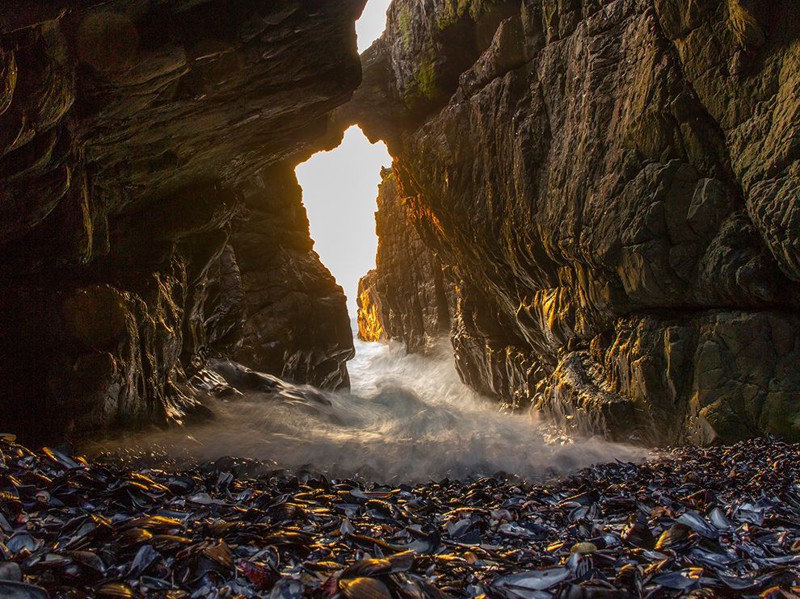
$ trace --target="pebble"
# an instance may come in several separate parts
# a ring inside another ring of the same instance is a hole
[[[88,460],[54,448],[32,452],[7,434],[0,439],[0,596],[21,599],[111,597],[148,597],[169,599],[342,597],[348,599],[391,599],[477,597],[509,599],[631,597],[737,597],[800,598],[800,447],[771,439],[754,440],[727,447],[673,449],[641,464],[615,462],[586,469],[556,480],[530,481],[507,476],[384,485],[362,480],[329,479],[320,474],[271,471],[250,461],[231,459],[177,469],[167,462],[147,464],[124,459]]]

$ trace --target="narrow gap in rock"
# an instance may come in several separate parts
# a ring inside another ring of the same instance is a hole
[[[296,173],[303,192],[303,199],[310,223],[311,238],[315,241],[315,250],[343,288],[348,299],[348,312],[355,318],[358,280],[374,266],[377,243],[374,218],[378,185],[381,179],[381,169],[390,166],[391,160],[386,147],[382,142],[371,144],[358,127],[351,127],[346,133],[340,146],[331,151],[318,153],[297,167]]]

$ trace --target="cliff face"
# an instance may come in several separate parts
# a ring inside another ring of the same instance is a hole
[[[359,319],[359,335],[362,340],[402,339],[410,351],[424,351],[432,341],[448,332],[450,325],[450,313],[454,307],[454,290],[438,259],[420,238],[412,224],[414,215],[402,200],[403,196],[393,172],[387,169],[383,171],[377,203],[376,231],[381,241],[376,258],[376,268],[360,281],[358,293]]]
[[[274,2],[270,0],[205,0],[186,2],[131,0],[38,3],[4,0],[0,16],[0,213],[0,403],[4,427],[36,438],[84,433],[114,426],[180,420],[196,406],[184,379],[210,354],[236,352],[244,333],[242,356],[253,367],[332,387],[347,384],[344,362],[352,353],[352,341],[340,334],[348,325],[343,295],[313,252],[299,195],[288,188],[286,171],[303,156],[327,145],[327,112],[347,101],[360,80],[353,25],[365,0]],[[300,340],[279,332],[284,323],[299,321],[318,304],[328,324],[317,331],[295,329]],[[270,347],[269,357],[251,351],[253,338]],[[280,304],[272,321],[266,304]],[[269,220],[287,218],[282,228]],[[228,243],[232,228],[240,232]]]
[[[265,170],[244,193],[246,212],[242,224],[232,236],[232,244],[240,267],[245,297],[245,320],[243,330],[243,342],[234,355],[237,361],[263,372],[274,373],[287,381],[306,382],[325,388],[335,389],[350,386],[345,362],[354,356],[353,342],[344,292],[313,250],[307,216],[301,200],[302,191],[296,180],[293,165],[278,165]]]
[[[470,384],[506,401],[529,402],[564,426],[648,443],[731,440],[766,432],[800,438],[800,347],[800,144],[800,8],[790,0],[763,2],[736,0],[619,0],[515,1],[394,0],[386,34],[364,57],[366,82],[344,113],[366,124],[370,136],[387,138],[412,219],[407,221],[454,276],[460,297],[452,321],[452,340],[461,373]],[[412,290],[390,299],[407,320],[422,318]],[[381,246],[401,237],[395,227],[384,229]],[[378,267],[377,280],[397,276]]]

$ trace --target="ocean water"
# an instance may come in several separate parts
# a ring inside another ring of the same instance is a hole
[[[366,343],[356,340],[356,357],[348,365],[351,378],[350,392],[324,392],[312,387],[281,384],[269,391],[246,391],[243,396],[224,401],[215,400],[211,406],[217,417],[208,424],[135,437],[122,443],[124,449],[154,447],[169,454],[207,460],[230,456],[258,459],[273,467],[311,470],[333,476],[361,476],[382,482],[439,480],[445,477],[464,478],[503,473],[535,478],[563,473],[599,462],[643,459],[647,453],[640,449],[611,443],[595,438],[552,441],[547,429],[533,415],[501,413],[496,403],[473,392],[458,379],[450,346],[444,339],[426,356],[407,354],[402,343]]]

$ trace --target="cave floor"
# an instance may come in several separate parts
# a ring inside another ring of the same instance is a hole
[[[568,597],[800,597],[800,447],[773,440],[755,440],[728,447],[675,449],[642,464],[616,462],[585,469],[563,478],[536,482],[504,477],[382,486],[364,481],[332,479],[306,473],[266,472],[253,462],[228,458],[181,471],[116,462],[92,463],[50,449],[32,453],[7,434],[0,439],[2,484],[0,511],[0,596],[38,599],[42,597],[272,597],[278,599],[340,595],[349,599],[488,596],[509,598]]]

